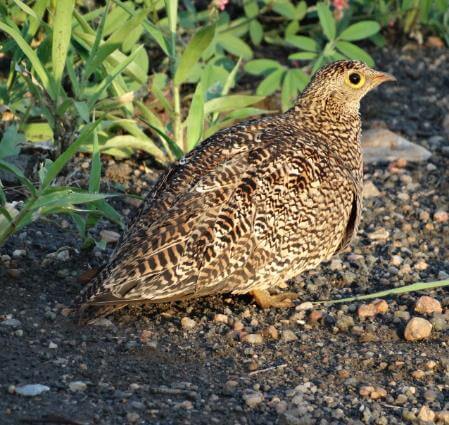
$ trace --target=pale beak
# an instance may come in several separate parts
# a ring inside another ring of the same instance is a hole
[[[391,74],[378,71],[375,71],[373,78],[372,77],[373,86],[377,86],[385,82],[392,81],[397,81],[395,77],[392,75]]]

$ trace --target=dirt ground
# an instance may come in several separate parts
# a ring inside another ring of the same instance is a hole
[[[90,267],[101,265],[112,249],[84,251],[66,217],[37,222],[17,234],[0,251],[0,343],[0,424],[6,424],[284,424],[358,424],[449,423],[449,378],[449,293],[443,288],[426,293],[441,302],[442,311],[426,315],[414,312],[419,293],[387,299],[388,311],[369,318],[360,317],[357,303],[326,307],[314,306],[312,313],[298,308],[260,310],[249,297],[224,295],[187,302],[125,309],[90,326],[81,326],[62,314],[63,307],[69,305],[81,287],[77,277]],[[444,129],[443,122],[449,120],[449,52],[444,49],[409,49],[375,52],[377,68],[395,74],[399,83],[378,89],[364,100],[362,115],[365,128],[384,125],[432,151],[431,159],[420,163],[366,165],[366,181],[374,184],[380,193],[365,199],[363,222],[356,241],[346,253],[295,280],[290,287],[304,294],[299,303],[371,292],[418,281],[428,281],[449,278],[449,222],[442,213],[449,212],[449,128]],[[120,169],[130,189],[145,194],[155,175],[142,173],[143,162],[129,160],[119,166],[112,161],[104,163],[111,177]],[[432,322],[432,334],[422,341],[406,342],[403,333],[407,322],[416,315]],[[45,385],[50,389],[34,397],[19,395],[19,387],[28,384]],[[104,221],[99,228],[118,230]],[[132,212],[133,206],[122,202],[121,208]]]

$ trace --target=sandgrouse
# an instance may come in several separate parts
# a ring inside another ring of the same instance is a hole
[[[360,101],[365,94],[383,82],[395,80],[393,76],[372,69],[358,61],[338,61],[321,68],[313,77],[292,108],[284,113],[247,121],[221,131],[204,141],[159,178],[104,269],[84,288],[76,303],[82,309],[95,306],[97,314],[106,314],[125,305],[136,303],[159,303],[227,292],[235,294],[252,293],[261,307],[291,305],[292,294],[270,295],[269,290],[328,259],[346,247],[357,230],[360,219],[363,165],[360,142],[361,123],[359,111]]]

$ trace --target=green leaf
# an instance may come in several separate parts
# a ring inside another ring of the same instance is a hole
[[[300,1],[298,5],[296,7],[295,19],[300,20],[302,20],[305,16],[307,13],[307,5],[306,1]]]
[[[249,45],[239,38],[233,35],[225,33],[227,34],[220,34],[217,42],[224,50],[233,55],[240,58],[247,60],[252,59],[253,53]]]
[[[203,130],[204,114],[204,93],[203,84],[200,82],[197,86],[193,96],[189,111],[188,116],[184,124],[187,129],[187,148],[189,151],[194,148],[201,139]]]
[[[339,36],[340,39],[348,41],[352,41],[364,39],[374,35],[379,32],[380,26],[377,22],[373,21],[361,21],[350,26],[343,31]]]
[[[292,54],[288,56],[288,59],[291,60],[310,60],[315,59],[318,55],[317,53],[311,52],[300,52],[298,53]]]
[[[292,81],[294,85],[298,91],[302,91],[310,81],[310,77],[301,69],[291,69],[290,68],[289,73],[292,79]]]
[[[311,38],[309,37],[292,35],[287,37],[286,40],[288,43],[302,50],[308,51],[311,52],[316,52],[319,50],[319,46],[317,42]]]
[[[357,46],[349,42],[343,41],[338,41],[336,44],[337,49],[346,56],[351,59],[364,61],[363,62],[370,67],[374,66],[374,61],[372,57],[366,52]]]
[[[261,42],[263,38],[263,28],[261,24],[256,20],[252,20],[249,27],[250,36],[252,43],[258,46]]]
[[[246,72],[257,76],[266,74],[274,70],[282,68],[281,64],[274,60],[268,59],[256,59],[251,61],[247,62],[244,68]]]
[[[28,6],[20,0],[13,0],[15,4],[27,14],[31,16],[36,19],[37,19],[37,16],[33,10]]]
[[[97,50],[96,54],[92,58],[86,65],[84,72],[85,79],[88,79],[92,73],[96,71],[111,54],[120,47],[120,44],[118,43],[113,44],[108,42],[101,45]]]
[[[285,73],[285,69],[281,68],[273,72],[266,77],[257,87],[256,94],[264,96],[268,96],[272,94],[281,87],[281,81]]]
[[[56,85],[59,90],[66,61],[68,49],[69,49],[70,43],[72,24],[72,15],[75,3],[75,0],[58,0],[55,4],[55,14],[53,22],[52,51],[52,58],[53,74]]]
[[[46,89],[53,101],[56,97],[56,91],[54,86],[54,82],[49,75],[42,64],[38,57],[36,53],[25,40],[17,29],[10,26],[0,21],[0,30],[5,32],[14,39],[18,46],[27,57],[30,61],[34,71],[36,73],[45,89]]]
[[[80,116],[85,123],[88,123],[90,120],[90,112],[89,107],[86,102],[79,101],[75,101],[74,104],[77,111]]]
[[[293,70],[288,70],[285,75],[282,85],[281,96],[281,100],[282,110],[285,111],[291,107],[294,100],[297,96],[298,90],[296,83],[296,79],[292,71]]]
[[[133,16],[128,20],[122,23],[119,28],[114,31],[108,39],[108,42],[113,43],[111,44],[118,43],[123,43],[131,33],[133,31],[141,25],[145,18],[148,12],[147,9],[141,9],[137,14]]]
[[[297,10],[296,9],[291,2],[285,2],[275,1],[272,7],[273,11],[274,11],[280,15],[290,20],[295,18]]]
[[[118,224],[122,229],[126,228],[124,223],[121,215],[110,205],[105,201],[107,200],[98,200],[93,203],[96,209],[100,211],[104,216],[112,222]]]
[[[40,196],[33,205],[33,210],[37,210],[41,208],[47,208],[46,214],[50,213],[49,208],[53,209],[70,206],[70,205],[83,204],[97,201],[108,197],[117,196],[112,194],[105,194],[81,192],[77,192],[72,189],[67,189],[63,188],[57,191],[46,194]]]
[[[98,120],[93,123],[86,125],[81,131],[78,139],[71,144],[51,165],[48,170],[47,174],[41,186],[41,189],[44,189],[49,186],[54,179],[59,173],[66,164],[76,153],[81,146],[86,143],[91,136],[95,128],[100,124],[101,120]]]
[[[4,132],[2,138],[0,142],[0,159],[8,157],[17,155],[20,151],[19,144],[25,141],[23,134],[18,133],[16,125],[10,125]]]
[[[132,149],[141,150],[149,153],[159,159],[161,156],[160,150],[156,147],[153,141],[147,137],[143,138],[139,138],[131,135],[119,135],[111,138],[105,143],[100,147],[101,151],[106,151],[114,148],[117,149]]]
[[[93,129],[93,143],[91,164],[91,168],[89,178],[89,193],[98,193],[100,189],[101,173],[101,162],[99,146],[98,139],[97,129]]]
[[[320,23],[320,24],[327,39],[331,41],[335,39],[336,35],[336,24],[331,12],[327,4],[321,2],[316,5],[317,11]]]
[[[259,13],[259,8],[257,2],[257,0],[245,0],[243,3],[245,14],[248,18],[252,18],[256,17]]]
[[[210,100],[204,104],[204,111],[205,115],[216,112],[220,112],[231,111],[239,109],[259,102],[265,97],[263,96],[239,95],[229,95]]]
[[[209,46],[215,35],[215,25],[210,25],[199,30],[192,38],[186,47],[180,59],[174,78],[174,84],[179,86],[180,85],[187,80],[192,69],[204,52]]]
[[[53,132],[50,126],[47,122],[36,122],[34,123],[30,123],[25,125],[23,129],[26,140],[32,142],[53,142]]]

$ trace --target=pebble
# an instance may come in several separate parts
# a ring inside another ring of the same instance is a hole
[[[368,234],[369,239],[374,240],[384,240],[388,239],[390,235],[389,231],[384,228],[380,228],[376,230],[375,231]]]
[[[298,338],[294,332],[290,330],[283,330],[281,334],[281,340],[285,342],[290,342],[298,340]]]
[[[425,422],[434,422],[435,418],[435,412],[433,412],[430,408],[425,405],[423,405],[419,411],[417,416],[418,418],[419,419]]]
[[[243,336],[242,341],[250,344],[262,344],[264,341],[263,336],[260,334],[247,334]]]
[[[269,326],[263,330],[263,336],[265,336],[274,339],[278,339],[279,337],[279,333],[277,329],[272,325]]]
[[[12,254],[13,258],[18,258],[22,257],[26,255],[26,251],[22,249],[17,249],[15,250],[14,250]]]
[[[48,348],[51,349],[57,349],[58,347],[58,345],[51,341],[50,342]]]
[[[422,296],[417,300],[414,311],[423,314],[442,313],[442,307],[440,302],[436,299],[432,297],[428,296]]]
[[[195,320],[191,319],[188,317],[183,317],[181,320],[181,325],[183,329],[187,330],[191,330],[197,326],[197,324]]]
[[[445,425],[449,425],[449,411],[442,411],[437,413],[436,412],[436,417],[441,423]]]
[[[417,379],[421,379],[427,374],[422,370],[418,369],[418,370],[413,371],[411,375],[412,375],[413,378]]]
[[[14,392],[20,395],[25,396],[32,397],[37,396],[41,394],[50,390],[48,386],[40,384],[26,384],[28,385],[19,386],[14,388],[13,391]]]
[[[213,321],[216,322],[227,324],[228,324],[229,319],[227,315],[223,314],[216,314],[214,317]]]
[[[238,381],[233,380],[229,380],[225,383],[224,388],[224,390],[225,394],[229,395],[233,395],[235,391],[238,386]]]
[[[434,220],[439,223],[444,223],[448,222],[449,218],[449,216],[448,212],[444,211],[437,211],[434,215]]]
[[[423,271],[427,269],[428,268],[428,264],[423,260],[421,260],[416,263],[414,268],[419,271]]]
[[[372,317],[376,315],[377,314],[382,314],[387,312],[389,308],[387,302],[384,300],[377,300],[369,304],[363,304],[359,306],[358,311],[358,316],[363,318],[368,317]]]
[[[131,423],[137,423],[140,419],[140,415],[138,413],[134,412],[128,412],[126,416],[128,422]]]
[[[74,381],[69,383],[69,387],[70,391],[75,392],[82,392],[86,390],[87,389],[87,385],[85,382],[81,381]]]
[[[363,189],[363,193],[362,191],[363,198],[371,198],[380,196],[381,194],[377,187],[376,187],[372,181],[366,181],[364,184]]]
[[[312,302],[308,301],[309,302],[304,302],[296,306],[295,310],[297,311],[301,311],[312,310],[314,306]]]
[[[414,341],[424,339],[429,337],[431,333],[432,327],[431,323],[425,319],[418,317],[413,317],[407,324],[404,332],[404,336],[407,341]]]
[[[262,393],[260,392],[253,392],[251,393],[245,394],[244,393],[243,398],[245,402],[248,407],[253,408],[255,407],[264,401],[264,397]]]
[[[101,232],[100,230],[100,235],[101,239],[108,243],[113,243],[117,242],[120,238],[120,234],[114,231],[110,230],[102,230]]]
[[[362,386],[359,391],[359,394],[364,397],[368,397],[374,400],[381,399],[379,398],[384,398],[387,396],[387,392],[384,388],[376,386],[377,387],[369,386]]]
[[[1,325],[13,328],[17,328],[21,327],[22,323],[18,320],[13,318],[10,318],[0,322]]]

